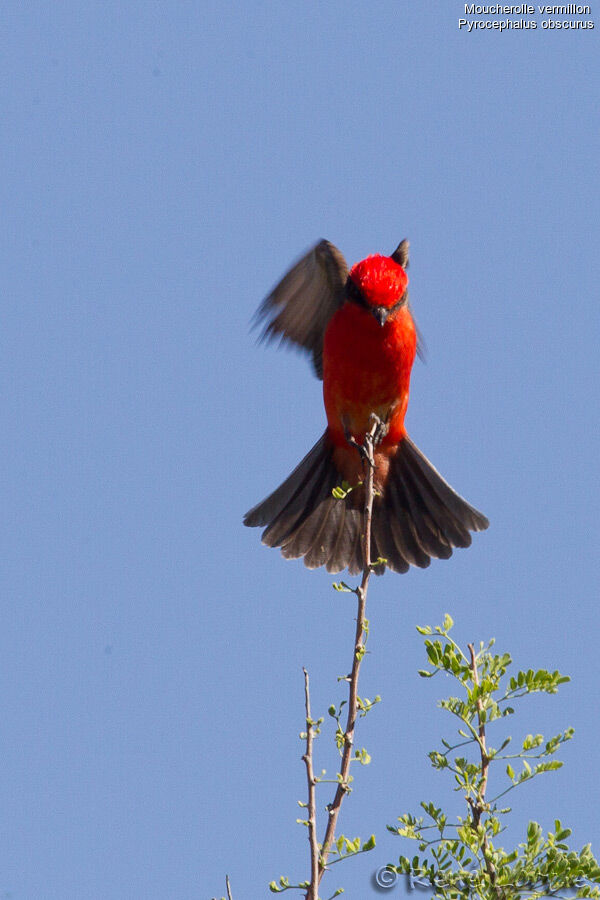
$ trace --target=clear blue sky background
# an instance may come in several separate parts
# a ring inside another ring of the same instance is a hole
[[[599,843],[598,535],[599,32],[459,33],[460,3],[380,2],[11,2],[0,8],[1,208],[2,525],[0,651],[0,897],[15,900],[200,900],[224,894],[224,873],[231,874],[235,900],[267,896],[267,882],[283,873],[301,879],[307,872],[306,832],[294,823],[305,786],[298,735],[303,719],[301,665],[310,668],[315,713],[343,696],[335,677],[348,672],[354,611],[351,597],[331,591],[331,578],[261,547],[258,531],[242,528],[241,515],[285,477],[323,430],[321,388],[302,356],[256,347],[248,322],[258,303],[298,253],[320,236],[334,241],[352,261],[412,239],[411,296],[430,359],[415,369],[408,425],[413,438],[455,486],[490,516],[491,529],[447,562],[373,582],[369,602],[371,641],[361,690],[384,698],[357,738],[373,754],[341,816],[343,831],[380,837],[374,853],[334,870],[327,886],[359,900],[371,895],[370,874],[408,848],[384,827],[424,798],[453,803],[449,780],[430,770],[426,753],[451,726],[434,704],[450,685],[416,677],[423,658],[415,623],[436,623],[449,610],[461,641],[495,638],[522,665],[558,667],[573,677],[557,698],[536,698],[513,730],[553,733],[573,724],[577,737],[562,753],[567,765],[516,795],[513,842],[529,816],[549,827],[557,816],[574,826],[574,844]],[[319,765],[335,769],[329,740],[318,743]]]

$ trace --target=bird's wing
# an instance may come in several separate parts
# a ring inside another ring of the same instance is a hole
[[[409,268],[409,256],[410,242],[405,238],[400,243],[393,253],[391,254],[391,258],[406,270]],[[426,362],[427,356],[427,349],[425,341],[422,334],[415,321],[415,326],[417,334],[417,354],[421,361]],[[411,313],[414,322],[414,316],[411,308]]]
[[[344,287],[349,273],[343,254],[330,242],[322,240],[316,244],[292,267],[259,307],[256,316],[257,322],[267,321],[261,336],[264,341],[279,338],[280,342],[290,341],[311,353],[316,374],[321,380],[323,376],[322,356],[324,333],[331,318],[344,301]]]

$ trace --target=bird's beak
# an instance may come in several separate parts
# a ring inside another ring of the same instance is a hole
[[[372,309],[372,313],[380,325],[380,326],[384,326],[390,312],[390,310],[383,306],[377,306]]]

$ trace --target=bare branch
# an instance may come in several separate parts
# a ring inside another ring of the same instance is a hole
[[[306,733],[306,750],[303,757],[306,767],[308,790],[308,837],[310,846],[311,868],[310,888],[306,896],[308,900],[318,900],[318,889],[319,851],[317,835],[315,781],[313,765],[313,751],[314,725],[311,715],[309,683],[309,676],[307,670],[303,667],[305,687]]]
[[[318,882],[320,882],[327,867],[327,861],[335,838],[337,822],[344,797],[349,791],[349,779],[355,728],[359,709],[358,704],[358,683],[361,662],[364,654],[365,620],[365,613],[368,585],[372,573],[371,552],[371,529],[374,492],[374,445],[380,422],[376,417],[372,417],[372,427],[367,434],[362,448],[366,459],[364,520],[363,551],[364,566],[360,585],[356,590],[358,601],[353,659],[349,683],[348,713],[344,735],[340,779],[333,801],[328,808],[329,816],[319,862]],[[309,893],[305,896],[309,900],[314,896]]]
[[[226,884],[227,896],[227,900],[232,900],[232,896],[230,884],[228,875],[226,875]],[[225,898],[221,898],[221,900],[225,900]],[[216,898],[213,898],[213,900],[216,900]]]

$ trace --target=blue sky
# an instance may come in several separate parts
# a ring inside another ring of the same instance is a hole
[[[411,297],[429,359],[415,368],[407,423],[411,436],[455,487],[490,517],[490,530],[445,563],[373,581],[369,599],[371,637],[361,690],[384,697],[358,736],[372,756],[340,818],[343,831],[381,839],[371,855],[338,868],[327,887],[343,884],[348,898],[369,897],[371,872],[407,850],[384,826],[425,799],[454,802],[444,779],[429,769],[426,753],[450,727],[434,704],[448,686],[417,679],[423,659],[415,624],[437,623],[449,610],[461,642],[492,637],[523,666],[559,668],[573,677],[557,698],[532,699],[521,730],[550,734],[575,726],[564,769],[523,788],[515,803],[513,842],[529,816],[550,827],[555,817],[573,825],[576,846],[591,841],[599,852],[598,491],[599,73],[598,28],[588,32],[458,32],[461,4],[310,2],[231,4],[185,2],[7,3],[0,8],[2,121],[1,238],[2,507],[0,701],[2,727],[0,897],[21,900],[221,897],[228,871],[236,899],[267,896],[267,882],[281,874],[304,878],[308,862],[306,834],[295,822],[305,787],[298,733],[302,726],[302,664],[310,670],[315,714],[342,697],[335,677],[348,671],[354,611],[347,595],[332,592],[330,576],[284,560],[240,524],[243,512],[279,484],[323,431],[321,388],[302,356],[257,346],[248,324],[258,303],[295,257],[320,236],[335,242],[352,262],[411,238]],[[326,738],[318,743],[319,765],[335,767]]]

